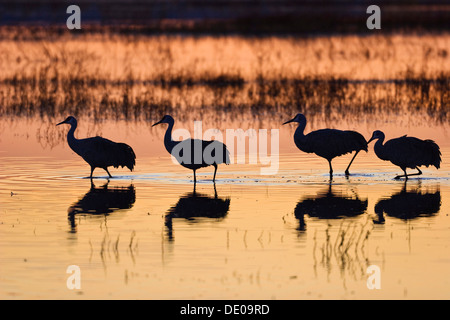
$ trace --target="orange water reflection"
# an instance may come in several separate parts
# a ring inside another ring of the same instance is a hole
[[[394,37],[290,39],[195,38],[144,38],[124,43],[124,39],[94,38],[49,44],[1,42],[9,68],[2,75],[7,88],[3,92],[0,125],[0,297],[6,299],[97,298],[188,299],[359,299],[425,299],[450,297],[450,262],[446,254],[450,240],[450,166],[450,146],[446,112],[448,96],[438,82],[407,82],[406,71],[414,79],[424,70],[427,79],[447,70],[448,36]],[[368,139],[376,128],[384,131],[388,140],[405,134],[435,140],[441,148],[443,162],[440,169],[426,168],[423,175],[405,182],[391,180],[399,173],[397,167],[376,158],[371,145],[368,153],[360,153],[354,163],[351,177],[346,178],[343,172],[352,156],[348,155],[333,160],[335,175],[330,183],[326,160],[300,152],[293,143],[294,126],[281,125],[300,111],[308,117],[306,132],[326,127],[359,131]],[[176,118],[175,128],[184,128],[193,133],[193,120],[202,120],[203,129],[262,129],[279,130],[279,171],[269,175],[261,175],[262,163],[221,166],[214,186],[211,167],[199,170],[194,192],[192,172],[172,162],[163,145],[164,128],[150,126],[168,111]],[[68,128],[54,126],[73,111],[79,114],[78,138],[99,135],[131,145],[137,156],[135,172],[112,168],[113,179],[108,182],[104,173],[97,172],[91,186],[88,165],[69,148],[65,139]],[[20,109],[21,101],[53,101],[52,95],[17,95],[39,86],[31,80],[7,83],[31,58],[27,52],[49,50],[43,61],[31,61],[35,69],[26,69],[24,76],[54,76],[53,71],[43,72],[48,61],[57,61],[61,87],[67,80],[74,92],[55,96],[54,108]],[[223,73],[241,76],[246,81],[221,88],[205,85],[172,83],[180,72],[183,77],[193,74],[193,80],[214,80]],[[74,85],[77,79],[68,79],[69,66],[86,53],[96,68],[79,69],[93,82]],[[67,265],[79,265],[82,271],[82,290],[67,289]],[[366,270],[372,264],[381,268],[382,290],[368,290]],[[171,84],[155,84],[167,70]],[[292,79],[292,84],[270,82],[280,76]],[[404,75],[398,85],[392,79]],[[264,77],[262,82],[258,80],[258,69]],[[357,82],[364,79],[384,81]],[[408,60],[407,66],[397,63]],[[328,94],[319,96],[322,89]]]
[[[219,168],[216,189],[211,181],[213,171],[206,168],[198,171],[197,198],[193,195],[192,173],[171,161],[161,141],[164,131],[142,123],[132,128],[127,122],[80,123],[79,137],[95,131],[111,139],[132,144],[138,157],[136,170],[132,172],[116,169],[111,173],[116,177],[106,185],[106,176],[99,172],[91,188],[87,165],[63,143],[43,148],[35,135],[13,133],[33,131],[37,122],[24,121],[1,138],[3,147],[1,182],[0,262],[3,272],[0,295],[4,298],[189,298],[268,298],[288,299],[335,298],[448,298],[448,262],[443,253],[448,242],[449,168],[446,162],[450,153],[445,127],[386,126],[385,131],[389,137],[411,132],[417,136],[434,138],[442,146],[443,164],[440,170],[426,169],[423,176],[409,181],[406,190],[413,197],[439,195],[440,202],[432,200],[430,212],[408,220],[398,219],[390,208],[381,204],[394,201],[404,192],[404,182],[391,180],[399,172],[396,167],[377,158],[372,149],[359,155],[354,164],[354,174],[347,179],[343,173],[351,156],[335,159],[336,175],[329,186],[326,160],[298,151],[292,141],[293,128],[269,122],[268,127],[280,129],[280,166],[278,174],[266,176],[260,174],[259,165],[235,164]],[[83,271],[82,291],[75,292],[67,289],[65,268],[72,264],[79,265]],[[366,268],[373,263],[382,269],[382,290],[373,291],[366,288]],[[318,217],[311,208],[303,206],[306,199],[341,212],[341,219]],[[211,217],[196,205],[213,207],[218,203],[228,208]],[[368,137],[373,128],[366,123],[350,126]],[[358,214],[352,215],[343,203],[354,200],[359,202]],[[95,192],[112,202],[89,202]],[[125,204],[117,204],[123,194],[128,199]],[[305,210],[301,218],[297,213],[300,205]],[[190,208],[196,213],[176,214]],[[68,220],[68,212],[81,212]],[[315,123],[315,128],[326,127],[325,123]],[[91,214],[98,209],[104,213],[99,215]],[[327,201],[330,196],[342,201]],[[384,207],[382,216],[378,207]]]

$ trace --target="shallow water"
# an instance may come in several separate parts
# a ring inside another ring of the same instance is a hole
[[[309,38],[220,36],[214,37],[117,35],[106,32],[100,36],[87,34],[49,36],[50,40],[1,40],[0,153],[0,299],[389,299],[450,299],[450,167],[449,112],[449,35],[322,36]],[[327,161],[312,154],[304,154],[295,147],[292,137],[295,125],[280,125],[299,112],[304,112],[308,120],[305,132],[325,128],[357,130],[368,139],[374,130],[384,130],[387,140],[406,134],[438,142],[442,153],[442,168],[422,168],[423,174],[408,181],[394,180],[400,169],[375,157],[372,144],[354,160],[349,179],[343,174],[352,154],[333,160],[334,176],[330,182]],[[166,113],[176,118],[175,128],[194,132],[194,120],[202,120],[202,133],[210,129],[279,130],[277,170],[267,175],[261,173],[270,165],[251,162],[247,146],[245,164],[219,165],[216,184],[211,183],[213,168],[199,169],[195,189],[191,171],[173,163],[163,145],[164,125],[150,127]],[[91,186],[88,165],[69,148],[66,141],[68,126],[54,126],[71,114],[78,116],[77,138],[99,135],[132,145],[138,159],[135,171],[109,168],[114,177],[108,181],[105,171],[96,168]],[[69,289],[67,267],[74,265],[81,269],[81,289]],[[367,283],[371,266],[378,266],[380,289],[369,289]]]
[[[446,162],[450,157],[450,147],[445,126],[385,124],[384,129],[388,139],[404,134],[435,139],[442,149],[442,169],[424,168],[422,176],[412,178],[407,182],[392,179],[401,171],[391,164],[377,159],[371,145],[368,153],[360,153],[352,166],[351,176],[347,179],[343,172],[352,155],[346,155],[333,161],[335,175],[330,184],[327,162],[314,155],[302,153],[296,149],[292,139],[294,128],[270,120],[268,129],[280,129],[279,171],[274,175],[260,175],[261,165],[235,164],[219,166],[215,188],[212,182],[212,168],[199,169],[195,193],[192,172],[172,163],[162,144],[164,128],[152,128],[145,123],[106,122],[96,128],[106,137],[131,144],[138,156],[136,170],[110,169],[114,178],[108,182],[105,171],[96,169],[92,187],[87,164],[69,149],[64,140],[68,128],[48,126],[58,138],[46,145],[37,133],[42,131],[39,119],[14,119],[13,124],[2,120],[0,191],[0,297],[4,299],[135,299],[385,299],[450,298],[450,260],[448,255],[450,240],[450,168]],[[68,289],[66,269],[71,265],[78,265],[81,271],[81,289]],[[381,289],[367,289],[367,267],[377,265],[381,272]],[[381,129],[377,123],[366,123],[348,128],[343,122],[340,128],[359,130],[367,139],[374,129]],[[89,124],[79,123],[78,137],[87,137]],[[192,128],[192,124],[179,122],[174,126]],[[315,129],[327,126],[319,121]]]

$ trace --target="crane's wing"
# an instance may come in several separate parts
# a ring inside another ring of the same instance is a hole
[[[109,167],[107,166],[121,167],[125,166],[131,170],[134,168],[136,156],[132,148],[128,145],[124,143],[117,143],[99,136],[80,140],[80,154],[91,166],[100,167]]]
[[[193,164],[205,166],[213,164],[225,163],[229,165],[230,161],[229,151],[223,143],[217,140],[208,141],[196,139],[187,139],[177,143],[176,147],[172,150],[172,154],[180,163],[189,164]]]
[[[367,151],[367,142],[363,136],[357,132],[353,131],[343,131],[335,129],[321,129],[310,133],[305,136],[305,141],[306,149],[311,150],[305,152],[313,152],[322,157],[329,159],[349,153],[362,150]]]
[[[417,166],[428,166],[432,165],[439,169],[441,161],[441,153],[438,145],[433,140],[423,140],[413,137],[402,136],[388,141],[384,145],[384,153],[389,156],[391,162],[401,167],[415,168]]]
[[[230,164],[230,154],[228,149],[225,144],[217,140],[207,141],[203,140],[202,143],[203,144],[204,156],[211,156],[211,158],[215,161],[213,162],[219,164],[221,163]]]

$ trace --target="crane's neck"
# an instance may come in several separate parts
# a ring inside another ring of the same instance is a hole
[[[382,137],[378,138],[374,146],[374,149],[375,153],[380,159],[385,160],[389,160],[387,156],[385,154],[385,149],[383,143],[385,138],[384,136],[380,136]]]
[[[74,133],[77,127],[77,123],[76,122],[73,124],[71,124],[71,127],[67,135],[67,140],[70,147],[70,148],[78,154],[79,140],[75,138]]]
[[[301,149],[299,145],[302,144],[303,141],[305,137],[304,132],[304,130],[306,126],[306,119],[302,119],[299,123],[297,128],[294,134],[294,141],[297,146],[297,147]]]
[[[173,148],[176,144],[176,142],[172,140],[172,132],[174,124],[174,120],[172,118],[168,123],[168,127],[165,134],[164,139],[164,145],[166,149],[169,153],[171,153]]]

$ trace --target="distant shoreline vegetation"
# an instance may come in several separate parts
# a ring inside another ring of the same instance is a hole
[[[200,115],[213,111],[217,114],[235,114],[250,113],[255,118],[263,114],[269,114],[276,117],[296,111],[305,112],[313,117],[318,114],[339,114],[343,118],[359,115],[376,116],[377,114],[390,115],[410,113],[421,115],[423,121],[433,120],[438,123],[449,123],[449,76],[436,79],[405,79],[386,82],[373,81],[353,82],[346,79],[296,79],[289,81],[265,81],[235,85],[222,82],[217,86],[207,82],[194,84],[167,83],[163,85],[145,83],[121,82],[67,80],[59,83],[55,80],[49,84],[42,80],[16,80],[4,82],[0,109],[0,116],[58,118],[71,114],[77,116],[132,121],[153,120],[164,114],[173,114],[188,120],[185,109]]]
[[[16,39],[9,31],[13,28],[18,35],[24,27],[0,27],[0,49],[2,53],[0,83],[0,117],[36,117],[55,119],[70,115],[94,118],[120,119],[128,121],[155,120],[166,114],[172,114],[181,120],[189,120],[186,110],[199,115],[213,112],[216,117],[238,117],[243,112],[257,119],[261,114],[277,117],[295,112],[304,112],[313,118],[317,115],[338,115],[342,117],[360,115],[372,115],[419,114],[423,122],[449,123],[450,93],[450,34],[437,35],[433,34],[423,35],[324,36],[309,38],[286,37],[192,36],[141,36],[110,33],[105,28],[103,34],[75,34],[65,33],[56,38],[44,36],[47,31],[41,28],[42,35],[33,40]]]

